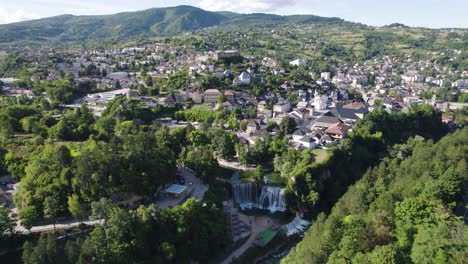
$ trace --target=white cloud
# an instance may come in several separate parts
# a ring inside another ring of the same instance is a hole
[[[0,8],[0,24],[4,24],[17,22],[21,21],[35,19],[40,17],[36,14],[32,12],[27,11],[23,9],[17,9],[16,11],[12,12],[4,8]]]
[[[227,0],[200,0],[199,6],[204,9],[212,11],[230,11],[244,13],[267,12],[271,12],[286,7],[290,7],[295,4],[295,0],[239,0],[234,2]]]

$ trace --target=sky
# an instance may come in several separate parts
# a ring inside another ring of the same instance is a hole
[[[363,23],[368,25],[379,26],[386,25],[397,22],[412,26],[428,27],[432,28],[455,27],[468,28],[468,0],[234,0],[113,0],[0,0],[0,24],[10,23],[64,14],[83,15],[111,14],[119,12],[143,10],[154,7],[162,7],[182,5],[190,5],[213,11],[230,11],[242,13],[251,13],[258,12],[284,15],[297,14],[310,14],[328,17],[338,17],[349,21]]]

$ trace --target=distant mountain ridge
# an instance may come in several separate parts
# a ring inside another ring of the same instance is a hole
[[[271,14],[241,14],[230,12],[212,12],[190,6],[178,6],[163,8],[153,8],[141,11],[119,13],[111,15],[87,16],[64,15],[8,24],[0,25],[0,47],[10,44],[27,45],[31,43],[71,43],[83,41],[107,39],[122,40],[163,36],[171,36],[190,31],[216,26],[265,26],[292,23],[313,24],[332,24],[351,23],[338,18],[329,18],[310,15],[301,15],[283,16]]]

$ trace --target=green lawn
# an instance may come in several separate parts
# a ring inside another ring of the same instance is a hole
[[[212,109],[210,105],[206,104],[196,104],[198,105],[194,105],[191,109],[191,110],[202,111],[212,111]]]
[[[315,162],[323,162],[327,160],[330,156],[330,151],[323,149],[316,149],[312,150],[313,155],[314,153]]]
[[[254,177],[254,173],[256,172],[252,171],[244,171],[240,172],[240,178],[241,182],[250,182],[255,180]]]
[[[281,177],[280,173],[273,172],[266,175],[268,179],[268,184],[270,185],[281,186],[285,186],[287,183],[287,179],[283,177]]]
[[[280,173],[272,172],[264,175],[268,177],[268,185],[281,186],[285,186],[287,183],[287,179],[280,176]],[[251,182],[255,180],[254,177],[254,171],[248,171],[246,172],[241,172],[240,174],[240,178],[241,182]]]

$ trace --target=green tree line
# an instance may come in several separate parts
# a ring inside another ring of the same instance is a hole
[[[404,144],[397,144],[392,148],[389,156],[366,172],[362,179],[348,189],[344,196],[338,201],[329,215],[320,214],[302,242],[301,241],[281,263],[460,263],[464,263],[468,257],[467,233],[464,222],[454,214],[457,204],[462,201],[468,184],[467,156],[468,152],[468,129],[465,128],[445,137],[437,143],[417,137],[411,138]]]

